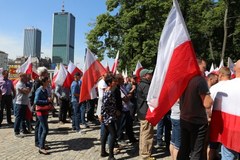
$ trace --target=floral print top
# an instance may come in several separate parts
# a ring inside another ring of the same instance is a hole
[[[103,123],[107,125],[108,124],[115,120],[116,120],[117,115],[116,100],[112,92],[113,91],[105,91],[103,95],[103,101],[102,99],[103,103],[101,109],[101,114],[103,118]]]

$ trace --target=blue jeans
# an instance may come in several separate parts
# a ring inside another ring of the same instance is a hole
[[[14,132],[17,134],[19,134],[20,130],[20,125],[22,125],[22,124],[25,119],[26,112],[27,106],[28,105],[15,104],[15,118],[16,116],[14,126]]]
[[[40,123],[39,127],[38,134],[39,148],[44,149],[45,145],[46,136],[47,136],[49,128],[48,127],[48,115],[44,115],[42,116],[38,116],[39,121]]]
[[[223,144],[221,148],[222,160],[234,160],[235,158],[239,158],[239,153],[236,152],[227,148],[226,148]]]
[[[86,102],[82,102],[84,103],[80,103],[80,121],[82,124],[86,124],[85,116],[86,110]]]
[[[101,142],[101,153],[106,152],[105,146],[106,148],[107,139],[109,142],[108,141],[109,149],[109,157],[113,157],[114,155],[113,151],[115,142],[116,140],[116,132],[115,123],[113,120],[112,122],[106,125],[107,124],[103,124],[101,127],[102,131]],[[111,136],[108,136],[109,135]]]
[[[172,126],[172,130],[171,141],[170,143],[177,149],[179,149],[180,145],[181,137],[180,122],[180,120],[175,119],[171,119]]]
[[[72,123],[72,127],[76,129],[76,131],[80,131],[80,106],[78,102],[72,102],[73,112]]]

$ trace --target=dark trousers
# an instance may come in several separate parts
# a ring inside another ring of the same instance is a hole
[[[19,134],[20,132],[20,126],[21,124],[21,128],[24,129],[22,125],[24,122],[26,114],[26,110],[28,106],[26,105],[16,104],[15,107],[16,107],[15,110],[15,115],[16,119],[15,117],[14,130],[15,134]]]
[[[87,101],[87,120],[90,121],[94,121],[95,119],[94,112],[95,106],[97,99],[95,99]]]
[[[163,136],[163,131],[164,133],[165,141],[166,145],[166,149],[169,149],[170,142],[171,136],[171,120],[170,116],[171,112],[168,112],[163,118],[161,121],[159,121],[157,128],[157,142],[160,146],[161,145]]]
[[[0,118],[0,124],[2,123],[3,119],[3,112],[4,108],[6,109],[7,121],[8,123],[12,123],[11,118],[12,101],[13,100],[11,95],[3,95],[2,98],[1,103]]]
[[[69,107],[69,100],[60,100],[62,99],[59,100],[60,104],[59,117],[59,121],[65,122],[66,121],[67,111]]]
[[[181,145],[177,156],[177,160],[190,160],[188,159],[195,160],[204,160],[203,158],[204,148],[204,144],[207,132],[208,126],[208,124],[194,124],[180,119],[181,133]]]
[[[124,138],[123,136],[123,132],[125,128],[126,134],[127,135],[130,142],[134,142],[136,140],[134,136],[133,127],[133,119],[130,113],[130,111],[123,111],[121,115],[120,121],[121,123],[119,127],[121,127],[118,130],[117,134],[118,138],[118,140],[120,140]]]
[[[113,120],[110,124],[106,125],[104,123],[104,127],[102,128],[103,130],[102,129],[101,142],[101,151],[102,153],[106,151],[106,147],[105,149],[106,145],[108,139],[110,141],[108,143],[109,147],[109,157],[113,157],[114,156],[113,149],[114,151],[114,146],[116,139],[116,134],[115,123]],[[109,139],[108,137],[109,133],[110,134]]]

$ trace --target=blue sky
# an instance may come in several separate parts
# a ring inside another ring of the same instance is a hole
[[[43,53],[42,57],[52,57],[52,32],[53,12],[60,12],[62,7],[62,0],[0,0],[0,50],[1,50],[9,54],[9,58],[14,59],[18,56],[23,56],[24,29],[32,26],[41,30],[42,32],[42,45],[41,49]],[[88,25],[89,23],[93,23],[98,15],[106,12],[105,0],[64,0],[65,11],[71,13],[75,16],[76,20],[75,33],[75,62],[81,69],[83,66],[83,59],[86,46],[86,35],[91,29]],[[104,66],[108,60],[110,67],[114,60],[106,58],[106,59],[102,62]]]

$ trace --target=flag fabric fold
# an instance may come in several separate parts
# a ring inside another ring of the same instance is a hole
[[[70,61],[68,65],[68,68],[67,69],[69,73],[70,73],[73,78],[74,76],[74,74],[78,72],[79,73],[82,75],[82,71]]]
[[[184,21],[180,10],[178,2],[174,0],[172,8],[165,23],[160,40],[158,50],[157,62],[149,90],[147,98],[149,108],[147,112],[146,118],[152,125],[156,125],[166,113],[170,110],[173,105],[181,95],[185,89],[188,83],[191,78],[197,75],[201,75],[196,59],[196,56]]]
[[[137,83],[140,82],[140,72],[143,68],[140,62],[141,61],[138,61],[136,66],[135,69],[134,73],[132,74],[136,75],[136,76],[137,80],[136,78]]]
[[[70,74],[66,69],[64,65],[61,63],[60,64],[59,69],[57,74],[56,77],[55,82],[54,80],[55,85],[58,85],[63,86],[67,88],[70,88],[71,84],[73,80],[73,79]]]
[[[101,76],[106,73],[106,69],[104,67],[94,56],[92,52],[88,49],[87,50],[86,57],[84,67],[82,79],[81,89],[80,94],[80,99],[79,97],[80,102],[83,102],[87,100],[91,99],[91,98],[93,94],[92,92],[95,90],[95,86]]]
[[[22,64],[16,71],[17,73],[21,73],[32,74],[32,63],[31,56],[29,56],[27,60],[28,61],[24,61],[26,62]]]
[[[113,74],[117,74],[117,69],[119,56],[119,51],[118,51],[113,65],[112,68],[112,72]]]
[[[51,85],[53,90],[54,89],[55,89],[56,86],[55,82],[57,77],[58,71],[58,66],[56,66],[54,72]]]

